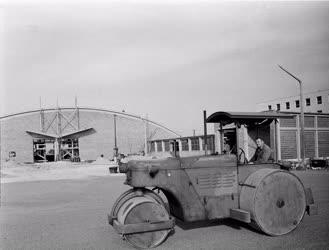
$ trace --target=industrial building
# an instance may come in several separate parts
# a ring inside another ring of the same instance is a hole
[[[76,107],[63,108],[39,109],[0,117],[0,131],[1,161],[14,159],[18,162],[41,162],[63,160],[80,161],[92,161],[102,155],[107,159],[119,154],[141,154],[146,153],[163,157],[169,156],[169,146],[171,141],[176,141],[176,147],[181,157],[204,155],[204,135],[196,135],[183,137],[162,125],[142,117],[123,112],[94,108]],[[223,112],[222,116],[237,117],[248,115],[258,117],[261,125],[253,129],[243,125],[237,128],[231,124],[221,124],[214,122],[214,134],[207,134],[207,154],[222,153],[231,153],[224,149],[224,142],[229,146],[231,152],[237,149],[243,149],[246,159],[251,158],[256,148],[255,139],[260,136],[273,150],[276,160],[301,159],[300,126],[300,113],[293,112],[263,111],[265,112],[240,113],[236,112]],[[329,113],[306,112],[304,125],[305,129],[305,158],[329,157]],[[267,119],[267,115],[277,118],[271,121]]]
[[[146,141],[158,138],[167,138],[178,137],[178,134],[162,125],[142,117],[122,112],[118,112],[104,109],[92,108],[85,108],[75,107],[42,109],[13,114],[0,117],[0,133],[1,161],[12,159],[18,162],[41,162],[62,160],[83,161],[94,160],[102,155],[106,158],[112,158],[117,154],[140,154],[148,150],[144,145],[147,145]]]
[[[329,113],[329,89],[323,90],[306,93],[304,95],[304,112],[315,113]],[[301,112],[300,109],[301,106],[300,101],[300,95],[296,96],[293,96],[281,98],[276,99],[263,102],[258,104],[258,110],[261,111],[271,110],[289,112]]]
[[[226,122],[222,125],[212,118],[212,116],[208,117],[208,122],[213,123],[215,135],[207,135],[208,154],[236,153],[237,148],[240,155],[243,150],[242,158],[250,159],[253,155],[257,147],[255,142],[258,137],[263,139],[265,143],[271,147],[275,160],[301,160],[301,146],[300,137],[301,133],[300,124],[300,114],[296,112],[286,112],[266,111],[264,112],[219,112],[215,113],[217,118],[219,117]],[[305,158],[329,158],[329,114],[317,113],[305,113],[304,128],[305,126]],[[190,137],[170,138],[178,142],[178,150],[181,157],[197,155],[204,155],[204,140],[203,136],[188,136]],[[166,154],[169,149],[169,145],[170,139],[155,139],[149,142],[150,149],[152,154],[157,155]],[[242,120],[247,119],[253,123],[237,127],[232,124],[232,121]],[[223,147],[226,143],[230,151]]]
[[[205,154],[204,145],[204,135],[193,135],[195,136],[179,137],[175,137],[168,139],[169,138],[161,139],[154,139],[148,142],[149,146],[149,152],[151,155],[163,157],[168,156],[170,149],[170,143],[175,140],[176,144],[176,149],[180,157],[196,156]],[[211,134],[207,136],[207,154],[211,154],[215,152],[215,134]]]
[[[252,157],[256,149],[256,145],[255,141],[258,137],[263,139],[266,144],[270,146],[273,151],[273,155],[276,160],[301,160],[301,137],[300,114],[291,112],[278,112],[255,112],[247,113],[247,116],[258,118],[257,126],[242,126],[238,128],[228,125],[221,127],[220,123],[214,123],[215,137],[215,148],[218,152],[222,152],[221,148],[224,143],[221,138],[227,138],[232,148],[236,143],[236,137],[238,140],[238,148],[243,150],[247,159]],[[305,158],[324,158],[329,157],[329,114],[309,113],[305,113],[304,127],[305,153]],[[223,116],[227,116],[233,119],[243,117],[246,113],[232,112],[228,113],[222,112]],[[267,116],[278,116],[278,118],[271,121]]]

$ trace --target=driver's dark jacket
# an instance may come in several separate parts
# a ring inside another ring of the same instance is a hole
[[[251,159],[250,161],[252,162],[261,163],[270,162],[274,160],[273,158],[273,154],[271,148],[265,144],[263,144],[263,148],[257,147],[257,148],[254,155]]]

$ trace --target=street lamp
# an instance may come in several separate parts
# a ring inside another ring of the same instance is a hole
[[[303,105],[304,107],[303,92],[303,85],[301,80],[285,69],[280,65],[278,65],[280,69],[281,69],[296,80],[298,81],[300,89],[300,103],[301,113],[300,117],[301,129],[300,142],[301,140],[301,156],[302,162],[304,165],[305,161],[305,153],[304,134],[304,110]]]

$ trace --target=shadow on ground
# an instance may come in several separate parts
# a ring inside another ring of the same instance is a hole
[[[191,222],[184,222],[176,218],[176,225],[182,229],[185,230],[190,230],[200,228],[208,227],[223,226],[227,226],[237,230],[241,230],[241,228],[244,228],[257,233],[262,234],[264,234],[263,233],[252,226],[252,225],[245,223],[229,218],[222,219],[210,220]]]

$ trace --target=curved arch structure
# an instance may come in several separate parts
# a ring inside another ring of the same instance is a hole
[[[181,135],[180,135],[174,131],[158,123],[142,117],[128,113],[115,111],[101,108],[83,107],[78,107],[79,110],[102,112],[119,115],[119,116],[128,117],[134,119],[138,119],[144,121],[145,121],[167,131],[171,133],[176,137],[181,137]],[[47,109],[43,109],[33,110],[21,112],[5,115],[1,117],[0,116],[0,120],[8,119],[13,117],[18,116],[26,115],[34,113],[39,113],[40,111],[49,112],[55,111],[58,109],[56,108],[45,108]],[[76,107],[63,107],[59,109],[62,110],[71,110],[71,111],[76,109]]]
[[[118,148],[120,153],[129,154],[144,151],[146,140],[163,139],[167,139],[181,137],[176,132],[158,123],[142,117],[128,113],[99,108],[83,107],[61,107],[56,108],[50,108],[33,110],[11,114],[0,117],[1,147],[1,160],[8,159],[9,155],[15,155],[18,162],[31,162],[36,161],[36,154],[42,156],[41,160],[47,160],[46,155],[52,154],[54,159],[63,159],[61,155],[64,150],[65,157],[75,157],[76,153],[83,160],[94,160],[101,155],[105,157],[110,158],[117,154]]]

